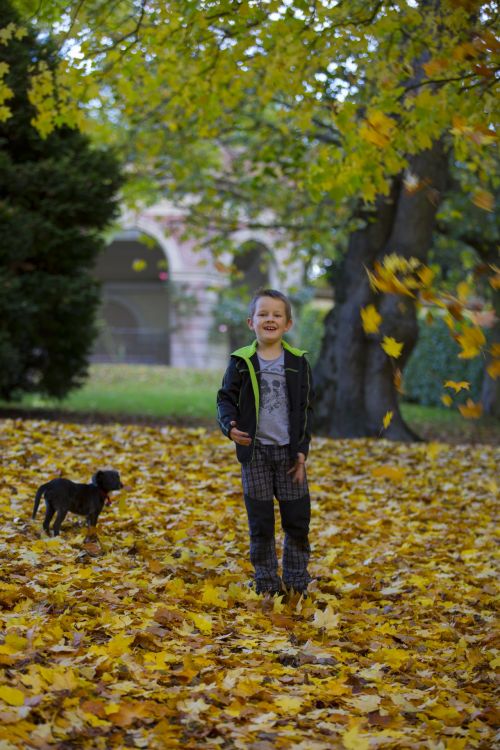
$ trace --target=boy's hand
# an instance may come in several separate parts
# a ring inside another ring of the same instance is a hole
[[[231,428],[229,432],[229,437],[237,444],[246,446],[250,445],[252,441],[250,435],[237,429],[235,421],[231,421]]]
[[[305,455],[302,453],[298,453],[294,464],[291,469],[287,473],[292,475],[292,481],[301,484],[304,482],[305,476]]]

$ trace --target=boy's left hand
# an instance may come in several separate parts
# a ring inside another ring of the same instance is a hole
[[[294,464],[291,469],[287,473],[292,475],[292,481],[300,484],[304,482],[305,476],[305,455],[302,453],[298,453]]]

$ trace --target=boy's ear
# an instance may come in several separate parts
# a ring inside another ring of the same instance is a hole
[[[285,332],[287,332],[289,331],[293,324],[293,320],[294,319],[290,318],[287,323],[285,327]]]
[[[252,330],[254,330],[254,327],[253,322],[251,317],[247,318],[247,323],[248,327]]]

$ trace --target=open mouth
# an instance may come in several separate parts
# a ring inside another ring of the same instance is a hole
[[[268,331],[269,332],[273,332],[277,330],[278,329],[274,327],[264,326],[264,330]]]

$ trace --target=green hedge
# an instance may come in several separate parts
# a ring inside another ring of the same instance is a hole
[[[404,400],[426,406],[443,406],[441,396],[445,392],[453,396],[455,402],[463,403],[468,397],[476,401],[480,398],[484,367],[482,356],[471,359],[459,359],[460,346],[452,339],[445,323],[436,319],[432,324],[421,323],[418,342],[408,362],[403,374]],[[445,380],[464,381],[470,382],[470,391],[463,391],[456,396],[452,390],[443,388]]]

